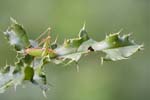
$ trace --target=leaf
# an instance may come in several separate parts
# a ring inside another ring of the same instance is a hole
[[[90,46],[92,49],[92,45],[98,43],[94,40],[92,39],[90,39],[81,44],[77,51],[86,51],[90,50]]]
[[[13,19],[11,18],[12,23],[11,26],[7,27],[9,28],[4,32],[4,34],[8,40],[10,44],[10,45],[14,46],[14,48],[18,51],[20,51],[25,48],[31,45],[30,44],[30,43],[27,36],[26,32],[23,27],[19,24]]]
[[[27,80],[32,81],[33,79],[34,73],[34,69],[32,67],[28,66],[26,66],[24,70],[24,80]]]
[[[90,39],[90,38],[82,43],[81,44],[76,51],[76,48],[74,51],[68,48],[67,48],[68,50],[62,50],[63,53],[64,51],[68,53],[61,54],[62,55],[58,58],[62,58],[61,60],[65,61],[66,59],[70,59],[70,62],[76,61],[75,62],[79,61],[79,60],[83,54],[88,54],[88,52],[92,51],[97,52],[101,52],[105,53],[106,56],[104,58],[105,62],[107,60],[115,61],[119,60],[126,59],[132,55],[143,47],[143,45],[139,45],[137,44],[132,40],[130,40],[130,34],[125,35],[121,36],[120,37],[119,33],[116,33],[112,34],[108,35],[110,36],[106,36],[105,40],[104,40],[100,42],[94,41],[96,40]],[[58,54],[61,53],[61,52],[60,50]],[[72,52],[68,52],[69,50]]]
[[[79,33],[79,38],[83,39],[81,40],[83,41],[87,41],[89,38],[88,34],[85,28],[85,22],[82,28]]]
[[[104,41],[100,42],[98,42],[92,45],[92,48],[96,51],[101,51],[105,53],[107,55],[104,58],[104,60],[110,60],[115,61],[119,60],[126,59],[130,56],[134,54],[136,51],[141,50],[141,47],[142,49],[143,45],[138,45],[132,40],[130,40],[130,34],[125,35],[121,36],[120,37],[119,33],[115,33],[113,34],[108,35],[110,36],[106,36],[106,39]]]
[[[0,70],[0,92],[4,92],[7,88],[13,86],[15,87],[20,84],[24,84],[30,81],[33,85],[37,85],[43,92],[43,94],[46,98],[46,92],[49,88],[45,71],[45,64],[52,62],[56,64],[65,63],[65,64],[69,64],[74,61],[77,65],[77,70],[79,69],[78,64],[78,62],[83,55],[85,55],[92,53],[98,52],[103,53],[100,55],[106,62],[107,60],[114,61],[126,59],[128,58],[139,50],[144,46],[136,44],[133,40],[130,40],[130,34],[125,35],[121,36],[118,31],[118,33],[114,33],[107,36],[104,40],[100,41],[96,41],[88,36],[88,34],[85,28],[85,23],[83,27],[79,32],[78,37],[70,39],[65,40],[63,44],[59,45],[56,43],[57,39],[52,44],[46,43],[49,45],[44,45],[44,44],[40,47],[37,41],[35,40],[29,40],[27,36],[26,32],[23,28],[22,25],[18,24],[14,19],[10,19],[12,20],[12,25],[8,27],[8,28],[4,34],[8,40],[10,44],[10,45],[14,46],[16,51],[17,51],[17,62],[15,62],[14,66],[9,66],[7,65]],[[103,54],[104,52],[105,56],[103,58]],[[29,50],[31,52],[26,52]],[[38,55],[38,52],[40,56],[36,56]],[[49,52],[52,51],[54,52]]]
[[[90,39],[89,38],[89,37],[85,29],[85,24],[82,29],[81,29],[79,33],[78,38],[69,39],[64,41],[64,46],[68,48],[77,48],[84,42]]]
[[[115,61],[119,60],[126,59],[137,51],[141,49],[142,47],[142,45],[133,45],[134,46],[119,47],[121,48],[111,49],[107,49],[102,51],[105,53],[106,53],[106,58],[105,56],[104,60],[110,60]]]
[[[50,62],[49,59],[50,59],[49,56],[46,56],[41,59],[40,60],[40,64],[38,59],[37,61],[36,59],[35,63],[37,62],[36,66],[35,64],[34,66],[34,75],[32,83],[40,87],[43,92],[43,95],[46,96],[45,92],[49,89],[47,81],[46,75],[44,71],[44,67],[43,67],[45,64]]]
[[[56,46],[58,47],[54,49],[56,53],[58,56],[55,60],[52,61],[55,62],[57,64],[62,63],[64,61],[69,59],[72,63],[73,61],[77,62],[81,57],[83,53],[84,54],[87,52],[81,52],[83,51],[77,49],[83,44],[81,43],[83,43],[89,40],[90,39],[88,35],[86,30],[85,29],[85,24],[82,29],[80,31],[78,35],[78,38],[76,38],[65,40],[63,45],[61,46]]]
[[[47,90],[48,92],[49,87],[47,83],[47,79],[45,73],[43,72],[39,74],[35,73],[37,74],[34,75],[32,83],[35,85],[36,85],[45,93]],[[44,95],[45,95],[45,94],[44,93]]]
[[[8,65],[6,66],[1,70],[0,75],[0,93],[2,93],[8,88],[12,86],[16,87],[17,85],[21,84],[21,77],[22,77],[21,73],[14,73],[15,67],[14,66],[10,66]]]

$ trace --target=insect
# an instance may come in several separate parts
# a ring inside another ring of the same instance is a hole
[[[43,44],[43,46],[42,47],[30,48],[26,48],[25,50],[25,54],[28,54],[35,57],[41,57],[49,55],[51,59],[52,58],[53,58],[57,56],[57,55],[53,49],[51,48],[50,47],[50,43],[51,39],[50,35],[49,35],[38,44],[39,46]],[[36,40],[36,41],[40,39],[42,36],[48,32],[48,34],[50,34],[50,28],[49,28],[39,36]]]

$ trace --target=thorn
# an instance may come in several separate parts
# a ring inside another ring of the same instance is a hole
[[[105,32],[106,37],[104,38],[108,38],[110,36],[106,33]]]
[[[128,36],[126,37],[130,37],[133,33],[130,33],[126,35]]]
[[[129,40],[129,39],[132,34],[133,33],[130,33],[123,36],[123,38],[127,40]]]
[[[51,29],[52,28],[48,27],[47,32],[48,32],[48,36],[50,36],[50,33]]]
[[[44,91],[42,92],[44,97],[47,98],[46,91]]]
[[[119,34],[118,35],[123,31],[123,28],[122,28],[115,34]]]
[[[14,85],[14,90],[16,93],[17,87],[17,85]]]
[[[107,33],[105,37],[107,40],[108,36]]]
[[[101,64],[102,66],[104,62],[104,58],[102,57],[101,57]]]
[[[18,24],[16,20],[12,17],[10,17],[10,19],[13,23]]]
[[[139,46],[139,50],[144,50],[144,49],[143,46],[144,48],[144,43],[143,43]]]
[[[131,35],[129,36],[133,35],[133,32],[128,33]]]
[[[79,72],[80,68],[79,70],[79,66],[77,62],[76,63],[77,66],[76,67],[77,72]]]
[[[58,33],[54,42],[55,43],[57,43],[58,37]]]
[[[7,59],[6,61],[6,68],[8,66]]]
[[[85,30],[86,24],[85,20],[82,28],[82,30]]]
[[[75,60],[71,60],[64,65],[66,66],[73,62]]]

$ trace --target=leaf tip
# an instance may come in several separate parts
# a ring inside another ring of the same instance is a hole
[[[140,44],[142,45],[139,45],[138,49],[139,51],[144,50],[144,43]]]
[[[84,21],[83,25],[82,30],[85,30],[86,26],[86,21]]]
[[[80,72],[80,69],[78,63],[76,63],[76,68],[77,72]]]
[[[105,58],[101,57],[101,65],[105,64],[104,63],[104,59]]]
[[[47,98],[46,91],[42,91],[44,97]]]
[[[15,24],[19,24],[18,23],[13,17],[10,17],[11,22]]]

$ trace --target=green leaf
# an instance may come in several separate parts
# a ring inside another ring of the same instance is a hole
[[[62,62],[68,59],[70,59],[69,63],[70,62],[76,61],[75,62],[79,61],[79,60],[83,54],[89,54],[87,53],[92,51],[97,52],[101,52],[105,53],[106,56],[104,57],[100,56],[106,60],[116,61],[119,60],[126,59],[132,55],[143,47],[143,45],[139,45],[137,44],[132,40],[130,40],[130,34],[125,35],[121,36],[120,37],[119,33],[116,33],[112,34],[108,35],[110,36],[106,36],[106,37],[103,41],[99,42],[96,41],[92,39],[88,38],[89,39],[81,43],[78,47],[79,48],[67,48],[63,47],[59,48],[56,49],[57,53],[58,55],[59,53],[58,59],[63,60],[59,62]]]
[[[64,41],[64,46],[68,48],[77,48],[84,42],[90,39],[89,38],[89,37],[86,30],[85,29],[85,24],[82,29],[81,29],[79,33],[78,38],[69,39]]]
[[[83,41],[87,41],[89,38],[88,34],[85,28],[85,22],[82,28],[79,33],[79,38],[83,39],[81,40]]]
[[[77,51],[88,51],[89,49],[89,52],[91,47],[92,49],[93,44],[96,44],[98,42],[92,39],[90,39],[86,41],[80,45]]]
[[[142,45],[132,45],[132,46],[118,47],[120,48],[108,49],[102,51],[105,53],[106,53],[106,58],[105,56],[104,60],[110,60],[115,61],[119,60],[126,59],[130,56],[134,54],[134,53],[139,50],[144,46]]]
[[[21,84],[21,80],[22,74],[20,73],[14,73],[15,67],[14,66],[10,66],[8,65],[6,66],[1,70],[0,75],[0,93],[2,93],[8,88],[12,86],[16,87],[17,85]]]
[[[32,67],[28,66],[26,66],[24,70],[24,80],[27,80],[32,81],[33,79],[34,73],[34,69]]]
[[[11,18],[12,23],[11,26],[7,27],[9,28],[4,32],[4,34],[8,40],[10,44],[10,45],[14,46],[14,48],[18,51],[19,51],[31,45],[30,44],[30,43],[27,36],[26,32],[23,27],[22,25],[18,24],[15,20]]]
[[[73,61],[77,62],[81,57],[83,53],[84,54],[87,53],[83,51],[83,52],[80,50],[78,50],[79,48],[82,44],[90,39],[88,35],[86,30],[85,29],[85,24],[82,29],[80,31],[78,35],[78,38],[76,38],[65,40],[63,45],[61,46],[56,46],[58,47],[54,49],[56,53],[58,56],[54,61],[53,59],[53,62],[58,63],[58,64],[63,62],[64,61],[69,59],[72,63]]]
[[[14,19],[11,19],[12,23],[4,33],[10,44],[10,45],[14,46],[16,51],[17,51],[17,62],[15,62],[14,66],[10,66],[6,65],[5,67],[0,70],[0,92],[4,92],[7,88],[13,86],[15,87],[20,84],[25,84],[26,82],[30,82],[34,85],[37,85],[43,92],[45,96],[45,92],[49,89],[48,86],[47,78],[45,72],[45,67],[44,69],[45,64],[52,62],[56,64],[65,63],[65,64],[69,64],[74,61],[77,65],[77,70],[78,68],[78,62],[83,55],[85,55],[92,53],[98,52],[102,53],[100,55],[103,59],[107,61],[107,60],[114,61],[126,59],[128,58],[139,50],[144,46],[136,44],[133,40],[130,40],[130,34],[125,35],[121,36],[118,31],[118,33],[114,33],[107,36],[104,40],[100,41],[96,41],[88,36],[88,34],[86,30],[85,29],[85,24],[83,27],[79,32],[78,36],[79,37],[66,40],[64,42],[62,45],[57,45],[56,41],[46,46],[43,45],[40,47],[37,41],[28,39],[26,32],[23,28],[22,25],[18,24]],[[45,49],[50,50],[54,52],[54,56],[52,52],[46,52],[44,55],[40,56],[36,56],[37,51],[41,50],[40,55],[43,54],[43,53]],[[30,53],[26,51],[30,49]],[[101,55],[105,54],[105,56],[104,57]]]
[[[104,41],[98,42],[92,45],[91,47],[96,51],[101,51],[105,53],[107,55],[104,58],[104,60],[110,60],[115,61],[119,60],[126,59],[135,53],[136,51],[141,50],[141,49],[143,46],[144,45],[140,45],[136,44],[133,40],[130,40],[130,34],[125,35],[121,36],[120,37],[119,33],[116,33],[112,34],[108,35],[110,36],[106,36],[106,39]]]
[[[33,62],[38,64],[34,65],[34,75],[32,83],[36,85],[41,88],[42,92],[43,90],[43,95],[46,96],[45,92],[49,89],[47,81],[47,79],[46,75],[44,71],[44,67],[43,66],[48,63],[50,62],[50,60],[49,56],[45,56],[41,58],[40,61],[38,59]]]

